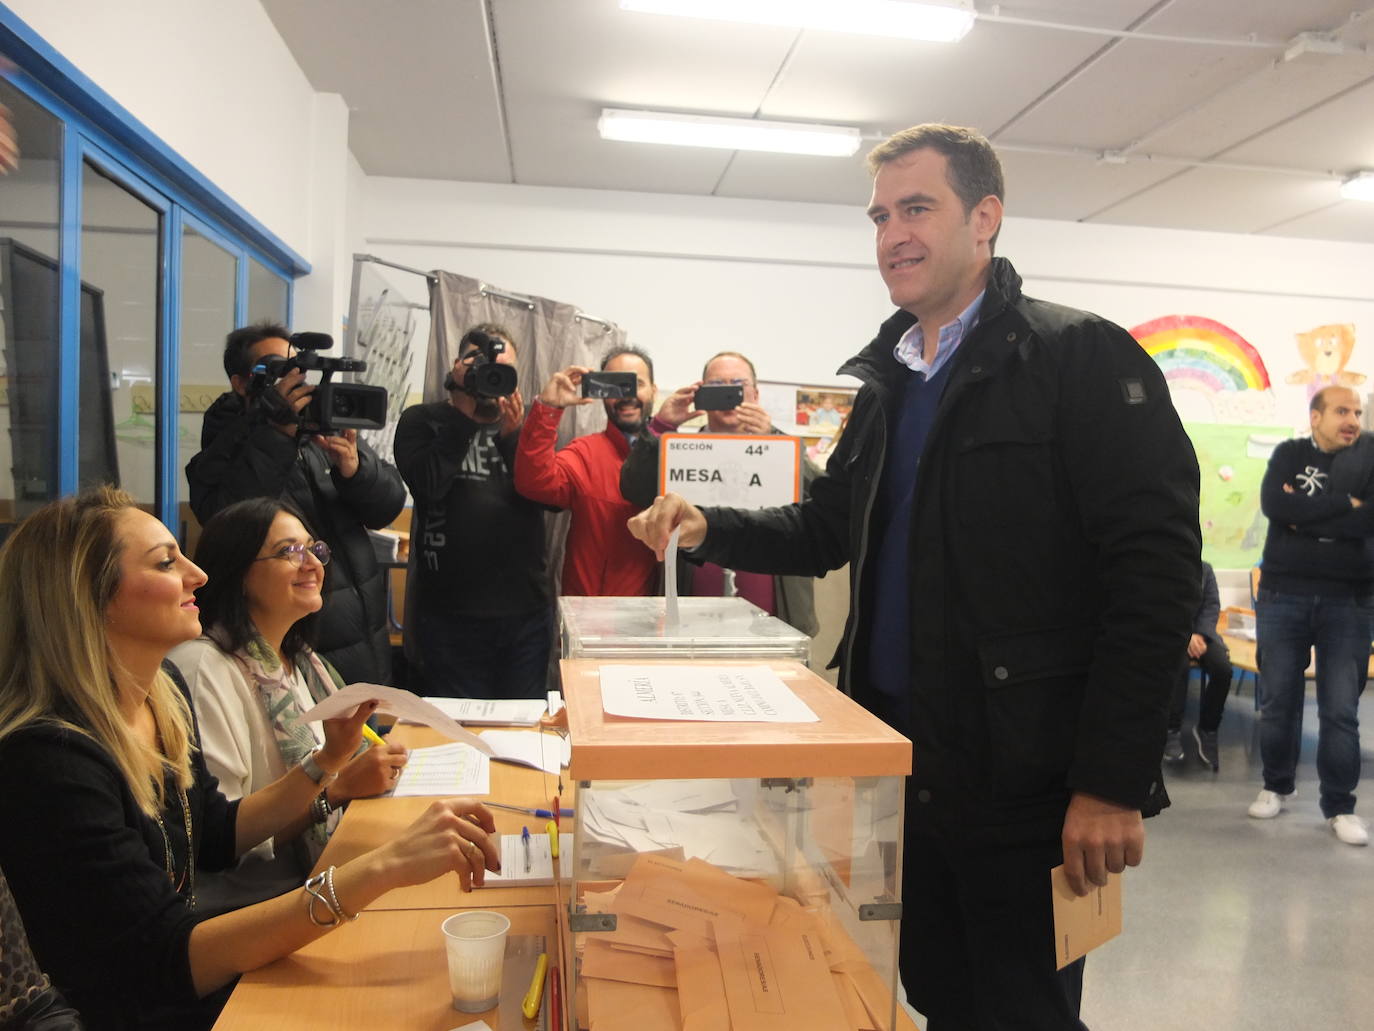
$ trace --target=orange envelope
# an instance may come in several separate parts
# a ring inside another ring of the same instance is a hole
[[[590,1031],[682,1031],[676,990],[593,978],[583,978],[578,982],[588,986]]]
[[[735,918],[765,925],[777,899],[771,889],[727,875],[704,863],[679,863],[659,856],[647,855],[640,857],[623,884],[614,904],[614,910],[675,929],[684,929],[705,937],[710,936],[712,923],[717,920]]]
[[[1052,870],[1050,874],[1055,932],[1056,967],[1060,970],[1122,932],[1122,875],[1109,873],[1106,887],[1094,887],[1087,896],[1078,896],[1069,888],[1062,865]]]
[[[799,932],[783,928],[745,928],[729,922],[717,922],[714,927],[732,1031],[830,1031],[851,1026],[828,966],[820,938],[810,931]]]
[[[683,1031],[729,1031],[731,1024],[719,960],[713,949],[704,947],[677,949],[674,958]]]
[[[850,976],[840,973],[832,973],[836,988],[850,1022],[849,1026],[856,1031],[880,1031],[880,1024],[871,1017]]]
[[[582,976],[646,985],[672,988],[676,987],[673,958],[654,956],[622,950],[595,938],[589,938],[582,963]]]

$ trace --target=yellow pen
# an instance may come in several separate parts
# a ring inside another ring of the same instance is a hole
[[[374,731],[369,725],[363,723],[362,730],[363,738],[372,745],[379,746],[385,746],[385,742],[383,738]]]
[[[546,826],[546,831],[549,837],[551,857],[555,859],[559,858],[559,831],[556,823],[550,820]]]
[[[541,953],[535,967],[529,988],[522,1001],[521,1010],[526,1019],[534,1019],[539,1012],[548,963],[548,953]]]

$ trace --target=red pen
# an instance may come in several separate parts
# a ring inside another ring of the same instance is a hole
[[[550,1027],[554,1031],[563,1031],[562,1016],[561,981],[559,967],[550,967],[549,1003],[552,1019]]]
[[[560,798],[556,794],[552,799],[551,811],[553,820],[557,829],[561,832],[560,817],[561,810],[560,805]]]

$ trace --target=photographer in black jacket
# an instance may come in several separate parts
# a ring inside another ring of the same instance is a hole
[[[313,389],[301,369],[290,370],[260,392],[250,390],[253,367],[267,355],[288,356],[290,330],[267,321],[232,331],[225,342],[224,367],[233,389],[221,395],[205,413],[200,452],[187,464],[191,508],[202,525],[223,507],[248,498],[265,496],[292,501],[331,549],[316,650],[333,664],[346,682],[390,683],[391,670],[385,574],[377,562],[367,530],[387,527],[405,505],[405,491],[397,469],[379,458],[351,429],[334,436],[311,435],[303,440],[295,418],[309,403]]]
[[[910,1000],[929,1020],[928,1031],[1078,1030],[1084,961],[1056,970],[1050,871],[1062,862],[1069,885],[1080,896],[1143,858],[1144,814],[1159,809],[1159,765],[1170,697],[1200,594],[1199,468],[1158,367],[1125,330],[1093,314],[1026,297],[1012,264],[991,253],[1003,218],[1001,165],[986,138],[960,126],[921,125],[894,135],[869,154],[877,265],[897,310],[871,344],[839,370],[863,381],[845,433],[805,502],[753,512],[691,506],[671,493],[631,521],[631,530],[660,554],[674,525],[697,558],[734,568],[814,577],[850,562],[851,611],[838,654],[841,688],[914,742],[914,767],[906,791],[900,972]]]

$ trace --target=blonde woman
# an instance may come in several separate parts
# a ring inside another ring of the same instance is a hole
[[[236,976],[292,952],[357,914],[385,891],[455,872],[466,890],[498,866],[491,814],[471,799],[438,801],[399,838],[276,898],[205,920],[195,910],[196,872],[223,868],[259,842],[305,827],[322,778],[338,771],[357,749],[369,705],[325,728],[326,745],[270,785],[233,803],[222,797],[196,749],[194,724],[184,692],[161,667],[168,649],[201,634],[195,595],[205,575],[179,551],[172,534],[121,491],[103,488],[46,505],[15,529],[0,553],[0,858],[38,961],[91,1028],[210,1028]]]

